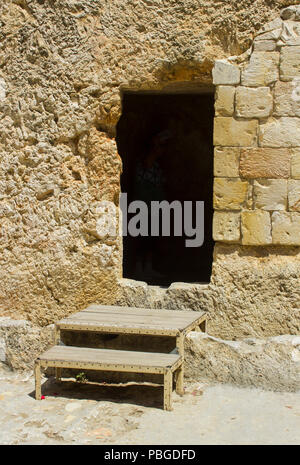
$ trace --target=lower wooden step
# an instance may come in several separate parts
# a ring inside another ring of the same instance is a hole
[[[68,346],[54,346],[45,352],[36,360],[35,367],[36,397],[38,401],[41,397],[41,368],[56,367],[56,376],[58,380],[61,378],[61,369],[66,368],[93,370],[145,373],[164,374],[164,409],[171,410],[172,377],[174,372],[176,376],[176,392],[183,395],[183,369],[182,365],[183,361],[181,355],[173,354],[127,351],[120,350],[96,349]]]

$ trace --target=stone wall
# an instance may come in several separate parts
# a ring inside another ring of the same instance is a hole
[[[300,244],[300,138],[300,66],[299,62],[300,28],[300,7],[293,6],[282,10],[281,15],[265,25],[256,33],[250,48],[242,55],[216,61],[212,73],[216,91],[214,137],[215,150],[214,159],[214,208],[213,235],[216,242],[211,280],[208,285],[192,284],[174,284],[169,289],[160,291],[149,286],[123,281],[117,299],[120,304],[171,308],[202,309],[208,312],[210,318],[209,334],[229,340],[252,336],[261,337],[289,334],[298,334],[300,330],[299,290],[300,262],[299,248]]]
[[[213,78],[216,89],[214,140],[215,148],[214,221],[214,240],[224,242],[255,246],[279,245],[292,246],[300,246],[300,51],[300,7],[292,6],[281,11],[281,17],[269,22],[257,32],[252,45],[244,57],[236,57],[217,61],[213,70]]]
[[[298,108],[293,98],[295,72],[299,70],[297,35],[299,24],[297,10],[286,10],[283,19],[278,19],[280,8],[296,2],[285,0],[233,0],[229,2],[177,0],[167,2],[132,0],[121,1],[101,0],[5,0],[0,9],[0,316],[30,320],[34,325],[45,326],[93,302],[147,305],[208,310],[211,319],[210,330],[214,335],[229,339],[253,335],[264,336],[299,332],[299,298],[300,254],[297,246],[299,162]],[[116,127],[122,108],[122,90],[184,90],[212,84],[211,73],[215,60],[244,53],[240,56],[217,63],[213,73],[217,89],[215,137],[215,207],[214,234],[216,241],[212,279],[209,285],[172,286],[159,297],[161,290],[131,291],[119,279],[122,275],[122,243],[113,237],[100,235],[95,223],[102,213],[98,208],[100,200],[109,200],[118,205],[121,164],[115,141]],[[250,57],[246,51],[251,44],[253,34],[257,34]]]

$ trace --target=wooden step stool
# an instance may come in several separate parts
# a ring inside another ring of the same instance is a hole
[[[171,410],[172,374],[175,373],[176,379],[176,392],[182,395],[184,373],[183,369],[184,355],[184,337],[191,331],[206,331],[206,324],[207,316],[205,312],[185,311],[158,309],[152,309],[99,305],[91,305],[85,309],[59,321],[55,324],[56,336],[56,346],[48,350],[37,359],[35,368],[36,382],[36,400],[41,398],[41,368],[55,367],[57,380],[61,378],[61,368],[90,369],[112,371],[160,374],[164,374],[164,409]],[[106,334],[129,334],[141,336],[148,336],[173,337],[178,353],[165,354],[161,353],[100,349],[93,349],[69,346],[59,346],[60,336],[60,331],[90,332]]]
[[[172,410],[172,401],[173,373],[175,373],[176,385],[176,393],[183,394],[182,376],[180,376],[182,368],[182,357],[175,354],[168,354],[130,351],[101,349],[94,349],[69,346],[54,346],[41,355],[35,362],[35,393],[37,401],[41,399],[41,370],[50,367],[56,368],[57,378],[61,379],[61,369],[64,368],[94,370],[145,373],[160,374],[164,374],[164,410]]]

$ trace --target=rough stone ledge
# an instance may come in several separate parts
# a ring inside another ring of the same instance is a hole
[[[205,283],[196,283],[174,282],[168,287],[153,286],[149,285],[145,282],[123,278],[118,280],[119,291],[115,303],[116,305],[137,307],[146,308],[161,308],[173,310],[181,310],[188,309],[197,311],[198,310],[202,310],[202,306],[197,301],[197,296],[208,290],[209,284]]]
[[[266,390],[295,392],[300,390],[300,336],[284,335],[262,339],[250,338],[234,341],[227,341],[210,336],[204,333],[196,333],[192,332],[186,337],[185,362],[185,374],[188,379],[233,384],[238,386],[259,387]]]
[[[283,20],[294,20],[299,21],[300,19],[300,6],[298,5],[292,5],[281,10],[281,15],[280,15]]]
[[[33,364],[38,355],[49,347],[54,344],[54,325],[50,325],[43,327],[33,326],[29,321],[23,320],[16,320],[4,317],[0,317],[0,362],[7,364],[12,370],[28,370],[33,368]]]

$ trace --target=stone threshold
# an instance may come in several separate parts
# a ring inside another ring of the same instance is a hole
[[[118,282],[119,288],[115,304],[117,305],[138,307],[147,308],[163,308],[172,310],[184,310],[188,309],[197,311],[198,310],[207,310],[205,309],[199,309],[199,303],[197,303],[197,298],[210,288],[210,283],[196,283],[174,282],[170,286],[166,287],[149,285],[145,282],[132,280],[131,279],[121,278]]]

